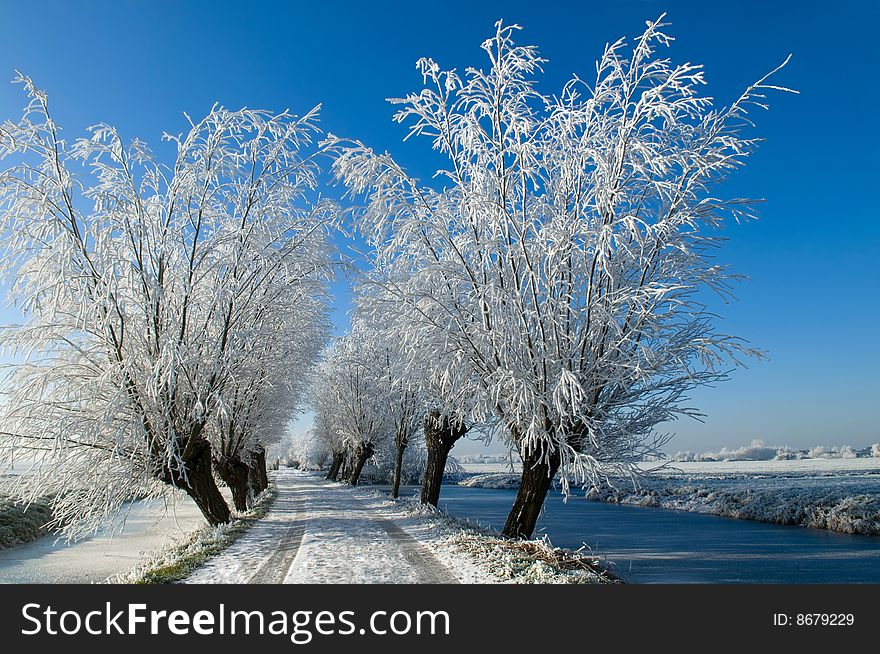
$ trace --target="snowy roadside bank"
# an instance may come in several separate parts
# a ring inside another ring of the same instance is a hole
[[[360,491],[369,493],[381,504],[391,517],[409,533],[428,546],[435,556],[457,573],[461,581],[467,583],[513,583],[517,584],[590,583],[619,583],[619,581],[601,561],[589,554],[553,547],[541,540],[513,541],[503,538],[495,532],[465,520],[455,518],[410,498],[391,499],[377,491]]]
[[[833,484],[827,487],[810,484],[803,485],[788,477],[788,484],[750,480],[726,480],[672,479],[650,480],[637,489],[621,487],[589,492],[585,498],[589,500],[663,508],[711,514],[720,516],[778,524],[818,528],[850,534],[880,535],[880,491],[876,480],[868,487],[853,487]]]
[[[880,473],[875,466],[853,469],[805,469],[802,465],[782,466],[778,462],[722,462],[714,468],[703,464],[690,470],[667,470],[644,476],[636,489],[629,480],[617,480],[614,487],[589,491],[585,496],[587,500],[688,511],[762,522],[818,528],[850,534],[880,535]],[[519,485],[519,475],[507,473],[486,473],[473,475],[459,482],[464,487],[514,489]],[[761,463],[777,465],[755,466]]]
[[[161,584],[181,581],[212,557],[221,553],[233,544],[258,520],[265,517],[277,495],[273,478],[270,474],[270,487],[262,493],[255,500],[253,508],[242,514],[234,514],[235,519],[228,524],[215,527],[205,524],[190,533],[182,542],[173,541],[153,552],[136,565],[121,573],[108,577],[104,583],[119,584]]]

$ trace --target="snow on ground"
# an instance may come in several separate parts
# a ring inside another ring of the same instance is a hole
[[[356,490],[329,484],[313,478],[300,486],[305,497],[307,527],[299,553],[285,578],[285,583],[434,583],[485,582],[490,580],[451,551],[442,551],[437,545],[442,535],[435,524],[407,516],[389,499],[369,490]],[[460,572],[465,569],[469,572],[463,577]]]
[[[322,479],[318,474],[283,468],[276,478],[278,499],[265,518],[255,525],[225,552],[214,558],[187,579],[187,583],[241,583],[258,582],[313,583],[443,583],[498,581],[481,570],[465,557],[440,544],[443,534],[430,520],[408,515],[400,505],[368,489],[348,487]]]
[[[874,471],[880,474],[880,457],[861,457],[859,458],[831,458],[749,461],[738,460],[728,461],[642,462],[637,465],[645,471],[658,470],[665,466],[676,472],[716,474],[721,473],[778,473],[801,472],[817,473],[847,471]],[[460,465],[467,474],[484,474],[495,473],[499,474],[520,473],[522,464],[516,459],[512,469],[510,463],[464,463]]]
[[[774,474],[801,473],[820,474],[842,472],[871,472],[880,474],[880,458],[868,457],[859,458],[830,458],[748,461],[737,460],[729,461],[708,461],[674,462],[666,464],[672,473],[716,474],[759,473]],[[665,462],[643,462],[639,466],[645,471],[660,470]]]
[[[314,473],[283,468],[276,478],[278,499],[267,515],[224,552],[208,562],[189,577],[186,583],[466,583],[599,581],[597,575],[553,565],[556,558],[541,545],[531,544],[546,561],[539,561],[520,547],[476,530],[408,499],[391,500],[387,495],[368,488],[354,488],[326,480]]]
[[[511,466],[511,462],[497,463],[464,463],[460,465],[466,473],[471,474],[504,473],[519,473],[521,470],[521,463],[517,458]]]
[[[588,498],[601,501],[682,510],[779,524],[808,526],[846,533],[880,534],[880,460],[874,458],[764,461],[680,462],[659,469],[659,463],[643,463],[644,470],[653,471],[639,480],[637,489],[630,480],[616,480],[614,487],[588,492]],[[459,483],[466,486],[488,488],[517,488],[519,481],[517,474],[488,472],[473,475]]]
[[[86,539],[70,544],[58,540],[57,536],[49,535],[27,544],[0,550],[0,583],[94,583],[124,572],[152,553],[187,538],[189,534],[206,524],[199,510],[189,498],[182,497],[174,507],[168,507],[160,500],[145,502],[131,502],[122,532],[113,534],[113,527],[109,527]]]

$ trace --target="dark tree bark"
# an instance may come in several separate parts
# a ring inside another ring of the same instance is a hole
[[[399,491],[401,480],[403,456],[408,443],[407,439],[398,439],[397,444],[396,456],[392,482],[392,497],[396,499],[399,495]]]
[[[348,481],[352,486],[356,486],[362,471],[363,467],[368,459],[374,454],[374,447],[372,443],[360,443],[355,451],[355,461],[350,475]]]
[[[340,470],[342,466],[345,455],[343,451],[333,453],[331,463],[326,479],[334,481],[338,479]]]
[[[560,460],[558,452],[554,452],[545,457],[541,451],[537,451],[523,457],[523,470],[518,494],[502,531],[503,535],[509,538],[520,539],[527,539],[531,537],[553,479],[560,466]]]
[[[185,449],[184,469],[164,467],[156,473],[157,478],[186,492],[194,501],[210,525],[215,526],[230,522],[230,511],[215,481],[212,470],[212,456],[209,441],[194,436]]]
[[[220,457],[215,461],[214,468],[218,475],[231,490],[235,509],[241,512],[250,508],[253,495],[249,481],[250,474],[249,467],[236,455],[235,457]]]
[[[268,478],[266,466],[266,453],[264,448],[258,445],[250,454],[249,471],[249,482],[254,495],[257,495],[268,488]]]
[[[450,451],[457,440],[467,433],[468,429],[463,423],[451,418],[447,415],[443,415],[436,409],[432,409],[425,418],[424,430],[427,453],[427,465],[421,491],[421,503],[430,504],[436,507],[438,502],[445,468]]]
[[[257,467],[260,485],[259,492],[267,489],[269,485],[267,466],[266,449],[262,446],[258,445],[256,454],[257,458]]]
[[[347,448],[343,453],[341,466],[336,479],[344,480],[348,478],[350,468],[351,458],[350,453]]]

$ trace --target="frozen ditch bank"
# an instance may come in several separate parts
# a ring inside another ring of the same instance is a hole
[[[784,525],[799,525],[850,534],[880,535],[880,459],[817,461],[766,461],[675,463],[676,468],[653,472],[640,480],[640,488],[634,489],[630,480],[617,480],[615,487],[587,493],[586,499],[617,504],[665,508]],[[475,473],[458,483],[464,487],[509,489],[518,487],[519,475],[501,472]],[[572,501],[582,498],[584,493],[578,492]]]

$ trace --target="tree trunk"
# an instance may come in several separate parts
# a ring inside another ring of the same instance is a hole
[[[349,466],[351,457],[347,449],[343,452],[342,461],[337,477],[337,479],[343,480],[347,479],[349,474]]]
[[[337,480],[339,475],[340,469],[342,465],[344,457],[344,452],[333,452],[331,464],[326,479],[333,481]]]
[[[397,447],[394,472],[392,482],[392,498],[397,498],[399,495],[399,491],[401,480],[402,468],[402,464],[405,450],[407,446],[407,441],[404,439],[397,442]]]
[[[240,512],[246,511],[251,506],[252,494],[249,482],[249,467],[236,455],[235,457],[222,457],[215,462],[214,468],[218,475],[231,490],[235,509]]]
[[[554,452],[542,460],[542,452],[535,452],[523,457],[523,470],[519,490],[502,532],[507,538],[524,539],[531,538],[538,518],[544,503],[546,496],[560,464],[559,452]]]
[[[250,486],[254,494],[257,495],[268,488],[268,479],[266,467],[266,455],[265,450],[262,446],[258,446],[250,453],[249,470],[249,478]]]
[[[256,458],[258,478],[259,483],[257,493],[259,493],[267,489],[269,485],[266,457],[266,449],[262,446],[258,445],[256,449]]]
[[[211,448],[208,441],[199,438],[190,442],[189,451],[184,462],[185,469],[173,469],[165,467],[156,474],[157,478],[186,492],[195,502],[210,525],[215,526],[230,522],[230,511],[215,481],[212,470],[212,461]]]
[[[356,486],[363,468],[366,462],[374,453],[374,448],[372,443],[363,443],[357,446],[355,454],[356,458],[354,466],[348,479],[349,483],[353,486]]]
[[[432,409],[425,418],[424,430],[427,453],[427,465],[421,491],[421,503],[437,506],[445,468],[449,454],[456,441],[468,431],[463,423],[451,419],[446,415],[441,415],[438,409]]]

